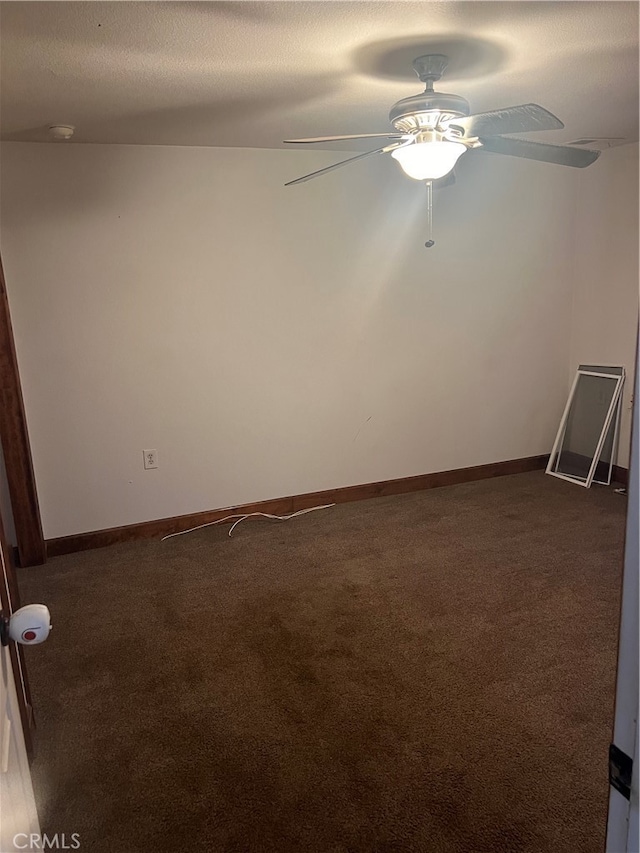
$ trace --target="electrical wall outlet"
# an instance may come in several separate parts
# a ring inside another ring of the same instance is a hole
[[[153,449],[143,451],[144,465],[144,469],[154,469],[158,468],[158,457],[157,450]]]

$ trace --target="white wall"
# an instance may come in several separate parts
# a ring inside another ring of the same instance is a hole
[[[630,431],[637,330],[638,326],[639,268],[638,245],[639,226],[638,217],[638,144],[630,144],[606,150],[595,164],[582,172],[578,195],[576,230],[576,259],[574,275],[574,294],[571,345],[571,379],[579,363],[625,366],[627,374],[625,384],[618,459],[618,464],[627,467],[629,462]]]
[[[565,400],[572,290],[575,202],[580,175],[572,170],[492,155],[465,155],[458,167],[458,184],[439,193],[435,215],[436,247],[424,249],[424,187],[404,176],[391,158],[365,161],[306,184],[284,189],[284,181],[341,158],[326,152],[3,143],[1,243],[46,538],[285,495],[548,453]],[[142,449],[158,449],[160,469],[143,471]]]

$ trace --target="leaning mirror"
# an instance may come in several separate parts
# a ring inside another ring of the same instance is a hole
[[[622,397],[621,393],[624,380],[624,368],[580,365],[576,374],[560,424],[546,470],[548,474],[588,487],[594,482],[608,484],[611,480],[611,473],[616,450]]]

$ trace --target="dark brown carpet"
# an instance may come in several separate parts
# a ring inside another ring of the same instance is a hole
[[[248,519],[228,539],[227,528],[217,527],[167,541],[126,545],[54,559],[45,567],[21,571],[23,600],[49,604],[55,628],[45,646],[27,650],[39,730],[39,753],[33,772],[44,831],[80,833],[85,853],[271,853],[339,853],[548,851],[554,853],[603,850],[607,799],[607,752],[611,729],[626,498],[600,486],[588,491],[536,472],[414,494],[344,505],[284,523]]]

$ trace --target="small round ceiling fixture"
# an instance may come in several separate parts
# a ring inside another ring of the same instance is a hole
[[[49,126],[48,130],[51,137],[56,140],[67,140],[71,138],[75,131],[75,126],[71,125],[56,124]]]

